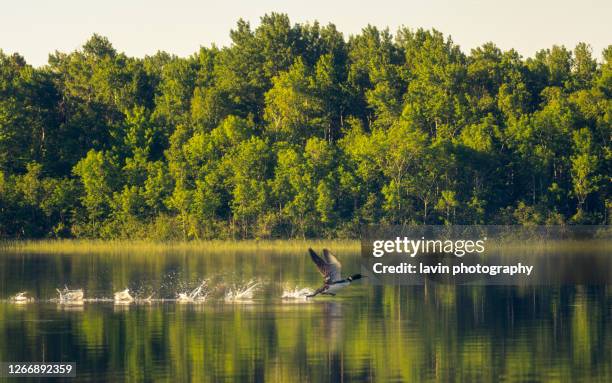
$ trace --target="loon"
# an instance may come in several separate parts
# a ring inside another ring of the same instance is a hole
[[[313,297],[319,294],[336,296],[336,292],[350,285],[354,281],[366,277],[359,274],[355,274],[343,280],[341,276],[341,264],[335,256],[327,249],[323,249],[323,258],[319,257],[315,251],[310,248],[308,250],[311,258],[324,278],[324,285],[306,297]]]

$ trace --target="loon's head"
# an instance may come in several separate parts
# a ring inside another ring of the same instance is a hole
[[[362,278],[366,278],[367,277],[360,274],[356,274],[354,275],[353,275],[347,278],[349,280],[347,281],[353,282],[351,281],[357,280]]]

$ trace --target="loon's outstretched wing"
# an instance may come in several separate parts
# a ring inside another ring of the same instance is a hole
[[[308,250],[310,254],[311,258],[317,267],[319,271],[325,278],[325,283],[329,283],[337,281],[341,279],[341,264],[333,254],[332,254],[326,249],[323,250],[323,253],[325,260],[320,257],[310,247]]]

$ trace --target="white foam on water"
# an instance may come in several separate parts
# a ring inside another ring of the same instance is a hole
[[[59,303],[64,304],[73,304],[78,305],[83,304],[84,300],[84,294],[82,289],[76,289],[72,290],[65,286],[63,290],[56,289],[59,295]]]
[[[160,299],[155,299],[153,298],[154,294],[150,294],[150,295],[144,298],[137,298],[135,299],[135,303],[140,304],[146,304],[151,303],[155,301],[160,301]]]
[[[114,302],[114,299],[110,298],[101,297],[99,298],[86,298],[82,299],[82,302],[93,303],[99,303],[110,302]]]
[[[284,299],[306,299],[308,295],[310,295],[314,293],[314,291],[308,288],[300,288],[296,286],[292,289],[290,288],[285,288],[283,291],[281,298]]]
[[[11,302],[17,304],[23,304],[27,303],[34,302],[34,298],[29,297],[27,296],[28,292],[20,292],[15,295],[8,300]]]
[[[134,302],[134,299],[127,288],[125,290],[117,292],[114,295],[114,300],[115,304],[128,304]]]

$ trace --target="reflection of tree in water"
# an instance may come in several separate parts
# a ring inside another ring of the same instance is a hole
[[[198,305],[157,303],[116,308],[112,302],[86,303],[75,311],[49,303],[22,305],[0,303],[0,360],[39,360],[43,349],[47,360],[77,360],[81,379],[147,380],[240,381],[390,381],[496,381],[503,377],[509,381],[544,381],[556,376],[560,381],[609,381],[612,374],[612,293],[605,287],[530,287],[526,288],[450,286],[429,281],[427,287],[375,286],[359,285],[337,297],[312,300],[306,303],[284,303],[277,288],[262,288],[263,298],[244,304],[225,304],[222,299]],[[115,286],[131,286],[135,274],[157,289],[167,270],[180,270],[183,280],[196,281],[222,269],[239,269],[244,280],[257,276],[274,282],[281,273],[283,282],[301,286],[315,286],[321,278],[305,259],[293,254],[284,258],[236,256],[220,258],[202,256],[132,257],[129,262],[110,257],[75,257],[68,266],[61,257],[49,257],[39,260],[45,266],[34,270],[35,279],[29,278],[21,263],[0,258],[0,276],[6,277],[0,291],[5,298],[25,289],[36,297],[55,296],[55,288],[65,282],[109,297]],[[100,269],[110,270],[97,279],[95,271]]]
[[[346,319],[343,315],[343,310],[341,302],[323,302],[323,314],[321,319],[323,328],[322,341],[329,343],[329,351],[336,351],[342,346],[341,342],[343,338],[343,326]]]
[[[343,381],[344,371],[344,324],[347,318],[344,317],[342,304],[339,302],[324,302],[323,315],[321,320],[324,322],[324,334],[321,341],[328,342],[329,347],[327,351],[327,366],[329,373],[329,377],[330,381]]]

